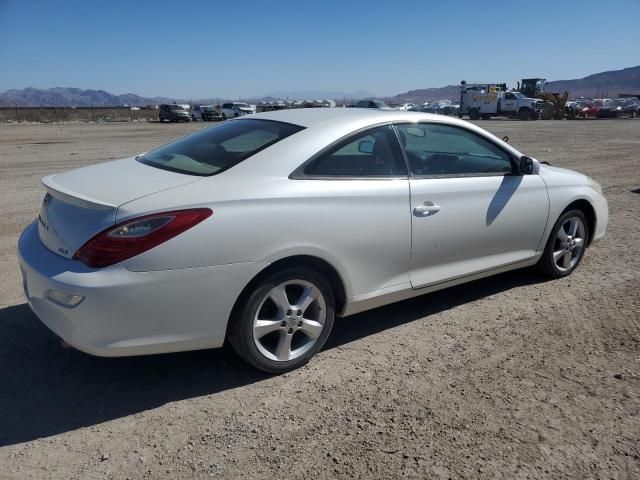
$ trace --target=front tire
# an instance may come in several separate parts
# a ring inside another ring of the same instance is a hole
[[[322,348],[332,329],[335,313],[335,300],[330,286],[324,278],[313,270],[305,268],[288,268],[269,275],[247,294],[235,311],[230,322],[228,339],[236,353],[252,366],[268,373],[282,373],[298,368],[306,363]]]
[[[559,217],[555,224],[548,240],[543,254],[537,266],[540,272],[552,278],[561,278],[569,275],[576,269],[583,257],[589,238],[589,233],[585,216],[581,210],[570,210]]]
[[[518,116],[519,120],[524,121],[528,120],[530,117],[530,112],[528,108],[521,108],[518,112]]]
[[[477,120],[480,118],[480,114],[478,110],[474,108],[474,109],[469,110],[468,115],[471,121],[472,120]]]

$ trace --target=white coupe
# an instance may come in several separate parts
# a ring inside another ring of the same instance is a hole
[[[334,319],[504,271],[535,265],[552,278],[569,275],[578,265],[589,245],[604,236],[608,218],[607,203],[598,184],[582,174],[542,164],[473,124],[449,117],[410,112],[331,108],[286,110],[241,117],[206,128],[136,157],[94,165],[43,178],[46,192],[38,219],[24,230],[18,245],[26,298],[37,317],[62,339],[82,351],[101,356],[136,355],[219,347],[228,341],[243,359],[267,372],[282,372],[301,366],[321,349],[331,331]]]

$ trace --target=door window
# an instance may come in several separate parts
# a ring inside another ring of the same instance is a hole
[[[407,170],[395,135],[391,126],[383,126],[359,133],[343,141],[311,162],[303,170],[304,176],[341,177],[378,177],[407,175]]]
[[[396,126],[401,143],[404,148],[411,171],[415,176],[470,175],[504,175],[514,172],[510,154],[490,141],[471,131],[464,128],[445,124],[404,124]]]

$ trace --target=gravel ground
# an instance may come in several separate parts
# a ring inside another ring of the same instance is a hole
[[[23,302],[16,253],[18,234],[36,215],[44,191],[38,181],[46,174],[137,153],[203,125],[199,124],[0,125],[0,316],[0,478],[303,478],[469,478],[640,479],[640,120],[519,122],[492,120],[480,124],[536,158],[586,173],[602,184],[611,209],[610,227],[606,239],[589,249],[580,268],[569,278],[547,282],[528,271],[513,272],[406,301],[338,321],[327,346],[306,368],[274,378],[254,371],[225,350],[118,359],[95,358],[61,346]]]

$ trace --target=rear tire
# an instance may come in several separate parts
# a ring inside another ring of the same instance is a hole
[[[230,320],[228,340],[238,355],[255,368],[270,373],[283,373],[300,367],[308,362],[324,345],[333,327],[335,311],[335,301],[331,287],[323,277],[315,271],[304,267],[292,267],[274,273],[266,277],[241,299]]]
[[[468,114],[471,121],[472,120],[477,120],[480,118],[480,114],[478,110],[474,108],[475,109],[471,109]]]
[[[561,278],[570,275],[577,267],[583,258],[589,239],[589,232],[586,219],[582,211],[578,210],[570,210],[561,215],[556,222],[551,232],[542,256],[537,265],[537,269],[543,274],[552,278]]]

